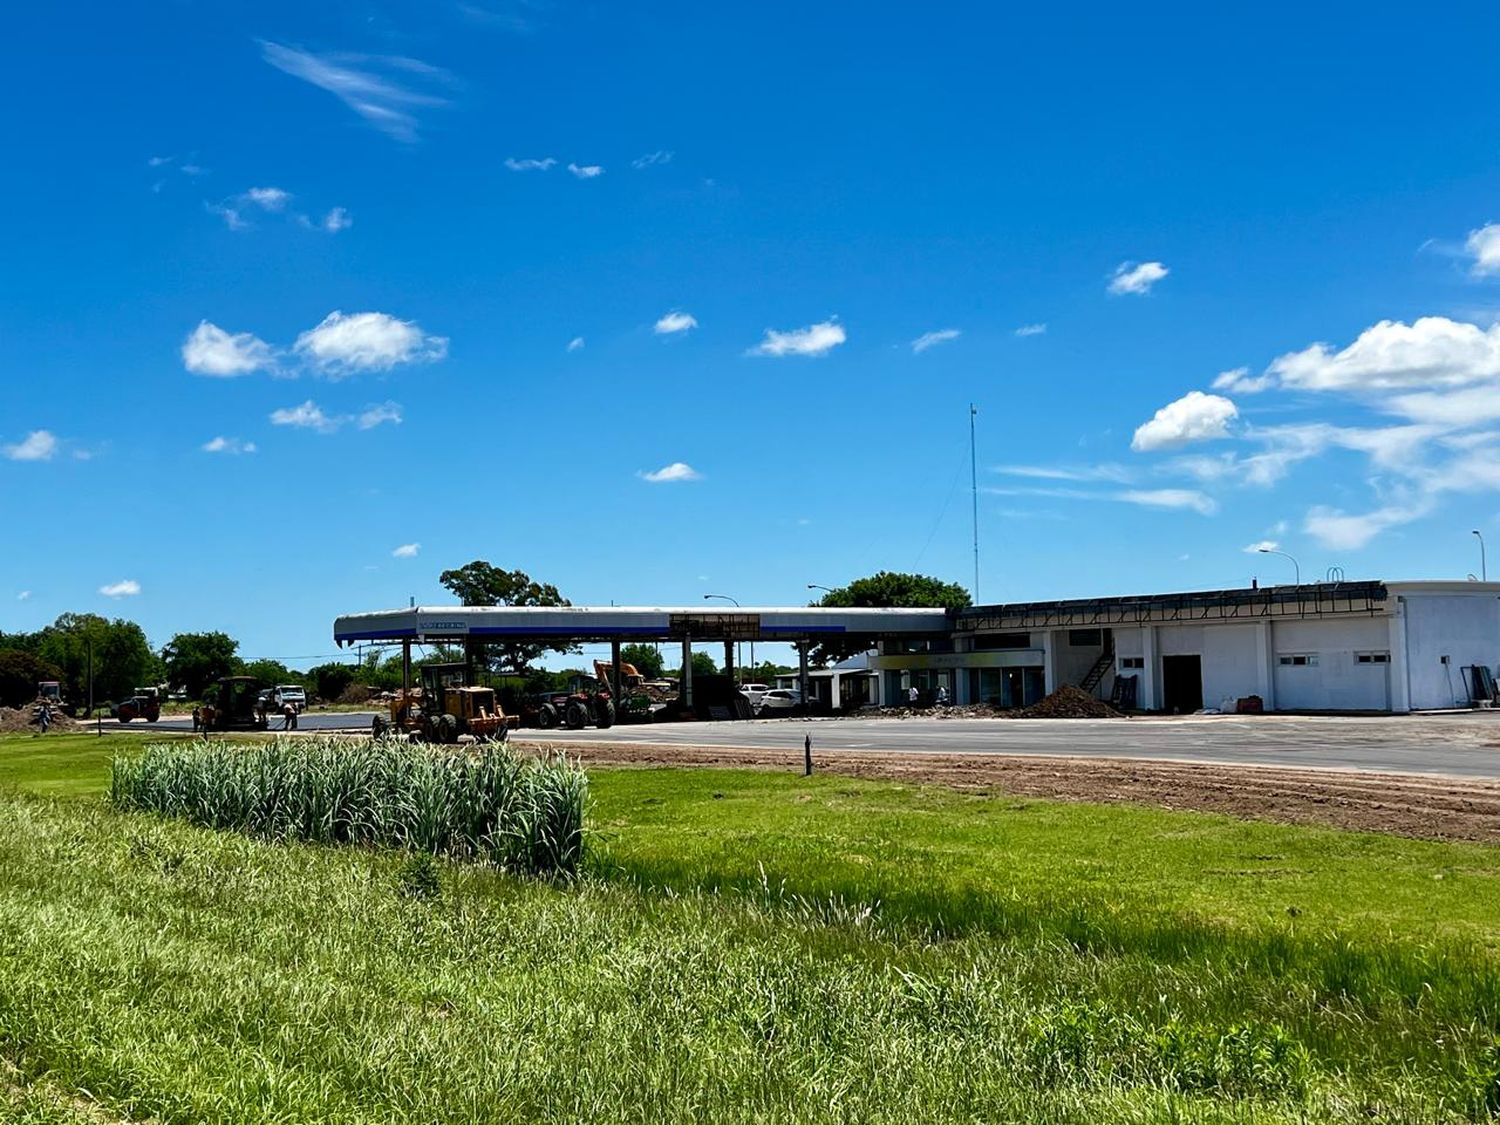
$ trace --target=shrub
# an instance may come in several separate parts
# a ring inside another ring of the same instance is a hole
[[[219,741],[150,745],[141,756],[112,762],[111,799],[117,808],[140,810],[266,838],[343,845],[389,846],[489,863],[520,874],[571,875],[581,861],[587,776],[564,760],[526,761],[502,745],[446,752],[394,739],[359,743],[311,738],[282,740],[254,746]]]

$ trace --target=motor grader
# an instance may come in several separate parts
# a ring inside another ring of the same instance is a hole
[[[518,717],[504,715],[492,688],[467,685],[465,664],[428,664],[421,668],[421,686],[396,692],[389,705],[389,716],[376,715],[372,725],[372,734],[378,738],[394,732],[404,733],[413,738],[435,743],[453,743],[465,735],[484,741],[504,741],[510,728],[518,725]]]

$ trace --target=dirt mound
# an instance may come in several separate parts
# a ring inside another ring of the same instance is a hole
[[[14,732],[39,731],[39,726],[33,722],[35,708],[29,707],[13,708],[0,707],[0,732]],[[52,729],[72,729],[76,726],[75,722],[54,710],[52,720]]]
[[[1008,712],[1010,718],[1122,718],[1121,714],[1108,704],[1093,697],[1079,688],[1071,685],[1065,685],[1029,707]]]

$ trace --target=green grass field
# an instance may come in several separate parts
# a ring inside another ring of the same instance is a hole
[[[138,745],[130,739],[0,737],[0,1121],[848,1121],[1471,1120],[1500,1108],[1500,851],[1117,806],[1069,805],[907,786],[740,771],[593,769],[586,876],[568,884],[529,883],[476,867],[386,852],[272,844],[112,810],[103,802],[110,754]]]

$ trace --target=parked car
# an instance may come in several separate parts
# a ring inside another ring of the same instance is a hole
[[[279,685],[274,690],[273,697],[274,709],[279,711],[291,702],[298,714],[305,710],[307,703],[305,690],[300,685]]]
[[[761,696],[755,712],[758,717],[774,717],[788,714],[802,706],[801,692],[795,689],[768,689]]]
[[[740,685],[738,690],[748,699],[753,709],[757,707],[765,693],[771,689],[767,685],[759,683],[747,683]]]

